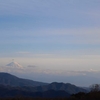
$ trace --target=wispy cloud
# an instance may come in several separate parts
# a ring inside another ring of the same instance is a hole
[[[38,67],[34,65],[29,65],[26,67],[33,68]]]
[[[30,52],[22,51],[24,52],[16,52],[19,54],[30,54]]]
[[[23,75],[24,72],[38,74],[45,74],[49,75],[64,76],[95,76],[100,74],[100,70],[96,70],[92,69],[88,70],[65,70],[67,69],[63,70],[65,69],[59,70],[60,69],[56,70],[58,69],[53,70],[48,68],[47,70],[47,68],[45,69],[40,68],[34,65],[28,65],[27,67],[23,67],[22,69],[15,67],[15,68],[8,66],[10,67],[6,66],[0,66],[0,72],[6,72],[13,73],[11,72],[22,73]]]
[[[100,60],[100,55],[72,55],[62,54],[64,55],[60,54],[62,55],[58,54],[55,54],[51,56],[49,54],[48,56],[42,55],[42,56],[38,54],[38,56],[34,55],[30,56],[21,56],[11,57],[11,56],[7,58],[8,57],[2,58],[0,58],[0,65],[7,65],[7,63],[10,63],[12,59],[16,59],[14,60],[19,63],[23,66],[33,65],[38,66],[39,69],[43,69],[44,71],[44,69],[57,70],[55,69],[62,70],[75,70],[73,69],[82,70],[87,70],[92,69],[99,70]]]
[[[100,34],[100,29],[98,28],[83,28],[77,29],[71,28],[73,29],[50,29],[38,30],[40,31],[36,30],[35,31],[33,30],[29,30],[28,32],[28,30],[17,32],[14,31],[14,34],[13,34],[9,32],[11,34],[7,35],[3,36],[4,35],[0,36],[4,39],[4,38],[7,39],[8,44],[9,42],[12,43],[13,43],[13,40],[15,44],[16,43],[46,43],[44,42],[51,43],[59,43],[74,44],[99,44],[100,42],[100,36],[99,32]],[[15,40],[9,38],[13,37],[14,39]],[[3,41],[1,38],[2,43]],[[3,42],[5,43],[6,43],[6,41]],[[6,33],[5,31],[4,34]]]
[[[68,17],[68,14],[72,15],[73,12],[75,14],[79,13],[79,15],[82,11],[83,13],[85,9],[86,13],[88,11],[89,14],[90,10],[93,12],[93,9],[95,13],[95,10],[96,12],[98,8],[100,3],[98,0],[94,1],[95,0],[91,0],[85,1],[87,0],[81,1],[77,0],[73,1],[75,0],[61,0],[63,1],[59,0],[48,0],[50,1],[42,0],[43,1],[39,0],[32,0],[28,1],[22,0],[18,1],[14,0],[13,2],[13,0],[9,0],[9,3],[7,0],[5,1],[1,0],[0,3],[0,12],[3,12],[1,13],[0,14],[3,15],[10,15],[8,14],[13,15],[34,15],[32,16],[36,15],[34,16],[38,15],[53,16],[59,17],[63,16],[64,17],[63,15],[65,15],[65,17]],[[95,4],[97,7],[94,8],[93,4]],[[72,13],[70,13],[71,11]],[[84,7],[84,10],[83,9]],[[63,13],[64,12],[66,13]],[[60,16],[57,16],[58,15]]]

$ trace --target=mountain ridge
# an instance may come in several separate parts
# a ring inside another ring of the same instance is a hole
[[[0,97],[8,97],[8,96],[12,97],[16,95],[19,95],[19,93],[24,96],[31,97],[57,97],[61,96],[64,97],[69,96],[73,94],[75,94],[81,92],[87,92],[86,90],[82,88],[69,83],[65,83],[61,82],[62,83],[55,82],[49,83],[51,84],[39,82],[26,79],[23,79],[15,76],[8,73],[0,72],[0,93],[1,93]]]
[[[40,98],[38,97],[45,98],[43,97],[50,98],[64,97],[68,97],[71,95],[65,91],[60,90],[58,91],[52,90],[48,90],[43,92],[37,91],[39,92],[34,92],[25,90],[20,87],[12,87],[8,86],[0,85],[0,98],[16,97],[21,97],[19,96],[23,97],[27,97]]]
[[[86,92],[88,91],[82,88],[69,83],[64,83],[52,82],[54,83],[49,83],[51,84],[41,86],[33,87],[33,91],[36,92],[38,91],[43,92],[49,90],[53,90],[57,91],[61,90],[65,91],[70,94],[75,94],[79,92]]]
[[[5,72],[0,72],[0,84],[14,86],[30,86],[34,87],[35,86],[46,85],[47,83],[40,82],[27,79],[20,78]]]

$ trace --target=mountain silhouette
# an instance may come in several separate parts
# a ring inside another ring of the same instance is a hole
[[[79,92],[86,92],[88,91],[84,89],[76,86],[69,83],[60,83],[54,82],[52,83],[47,85],[34,87],[33,86],[32,91],[36,92],[39,91],[43,91],[41,92],[51,90],[59,91],[61,90],[65,91],[70,94],[75,94]]]
[[[45,85],[48,83],[39,82],[27,79],[25,79],[19,78],[15,76],[8,73],[1,72],[0,75],[0,84],[14,86],[30,86],[34,87],[35,86]]]
[[[28,97],[41,98],[53,98],[64,97],[68,97],[71,95],[65,91],[59,90],[60,91],[50,90],[42,92],[37,91],[39,92],[37,92],[27,91],[19,87],[12,87],[8,86],[0,85],[0,98],[4,97],[2,98],[15,97],[15,98],[18,97],[16,98],[21,97]]]
[[[26,79],[19,78],[15,76],[8,73],[1,72],[0,75],[0,97],[14,97],[20,95],[18,96],[29,97],[50,97],[48,98],[53,97],[51,98],[60,97],[68,97],[73,94],[75,94],[81,92],[88,92],[85,89],[81,88],[69,83],[60,83],[54,82],[50,84],[41,82],[34,81]]]

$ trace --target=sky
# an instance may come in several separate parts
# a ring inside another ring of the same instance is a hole
[[[20,77],[30,78],[30,79],[47,82],[51,82],[55,81],[62,82],[70,82],[77,85],[83,86],[87,86],[91,84],[99,82],[100,78],[99,79],[100,71],[100,0],[44,0],[0,0],[0,67],[0,71],[10,72]],[[12,59],[22,65],[24,69],[13,69],[5,67],[4,66],[11,62]]]

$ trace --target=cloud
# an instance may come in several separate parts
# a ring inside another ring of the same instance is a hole
[[[43,73],[48,74],[54,75],[67,76],[84,76],[85,75],[86,76],[91,75],[92,77],[92,74],[98,74],[96,75],[100,74],[100,71],[98,70],[89,70],[85,71],[87,70],[80,71],[76,70],[78,71],[71,70],[73,71],[64,70],[66,71],[62,70],[44,70]]]
[[[30,54],[30,52],[26,52],[25,51],[21,52],[16,52],[19,54]]]
[[[22,74],[24,70],[23,68],[19,68],[7,66],[0,66],[0,72],[4,72],[13,73],[11,72],[16,73],[18,73]]]
[[[29,30],[25,31],[27,30],[24,31],[24,30],[20,32],[19,31],[17,32],[16,33],[14,29],[14,34],[11,34],[11,32],[9,31],[10,34],[9,35],[5,35],[3,36],[2,34],[1,38],[2,37],[0,41],[5,44],[12,43],[12,44],[15,43],[25,44],[26,42],[26,44],[31,43],[31,44],[34,43],[40,44],[44,43],[44,44],[48,43],[48,44],[52,43],[57,44],[59,43],[64,44],[100,44],[100,38],[99,40],[100,35],[99,32],[100,34],[100,29],[98,28],[80,28],[76,29],[74,28],[68,29],[64,29],[60,28],[62,29],[49,29],[33,30]],[[5,34],[7,32],[1,32]],[[11,40],[10,37],[13,37]],[[4,39],[6,39],[5,43],[4,40]]]
[[[6,72],[13,73],[11,72],[15,73],[13,72],[17,73],[24,74],[27,72],[27,74],[31,73],[38,74],[45,74],[49,75],[62,76],[97,76],[97,78],[99,74],[100,76],[100,70],[96,70],[92,69],[88,70],[71,70],[61,69],[63,70],[59,69],[53,69],[47,68],[43,69],[40,67],[35,66],[37,65],[28,65],[27,67],[23,67],[23,69],[21,69],[14,67],[16,68],[4,66],[0,66],[0,71],[2,72]]]
[[[44,69],[42,70],[49,68],[51,71],[51,69],[54,70],[58,69],[59,70],[63,70],[61,69],[68,70],[75,70],[73,69],[82,70],[87,70],[92,69],[99,70],[100,60],[100,55],[76,55],[78,54],[73,55],[63,54],[63,55],[58,53],[51,56],[52,55],[45,55],[47,56],[43,55],[41,57],[41,54],[37,56],[33,54],[32,56],[20,56],[8,57],[0,58],[0,64],[4,66],[5,65],[6,65],[14,59],[23,66],[33,65],[38,66],[38,69]]]
[[[38,67],[34,65],[29,65],[26,67],[33,68]]]
[[[0,11],[1,13],[0,14],[2,14],[2,15],[9,15],[10,14],[10,15],[31,15],[32,16],[33,15],[34,16],[35,15],[35,16],[37,15],[40,16],[40,15],[44,15],[44,16],[51,16],[52,17],[52,16],[56,16],[56,18],[59,17],[63,16],[64,17],[65,14],[65,18],[68,17],[68,15],[73,15],[74,14],[75,17],[77,15],[78,12],[80,14],[81,12],[84,12],[84,11],[87,12],[87,11],[90,12],[90,9],[91,9],[91,11],[93,11],[93,9],[94,9],[94,12],[97,11],[99,8],[97,8],[97,7],[99,7],[99,4],[100,2],[99,1],[98,2],[96,1],[94,2],[94,0],[92,1],[89,0],[89,1],[86,1],[86,0],[83,1],[76,0],[74,1],[74,0],[62,0],[62,1],[61,0],[58,0],[56,1],[56,0],[50,0],[50,1],[43,0],[41,1],[41,0],[30,0],[30,1],[20,0],[20,1],[16,0],[13,1],[13,0],[9,0],[9,1],[6,0],[6,1],[0,0],[0,3],[1,5],[0,5]],[[93,7],[93,4],[96,5],[97,7]],[[84,10],[82,8],[84,8]],[[96,8],[95,10],[94,8]],[[71,14],[70,12],[72,12]],[[91,8],[89,9],[89,8]],[[76,15],[75,15],[76,14]],[[59,16],[58,16],[59,15]],[[78,17],[78,16],[77,17]]]

